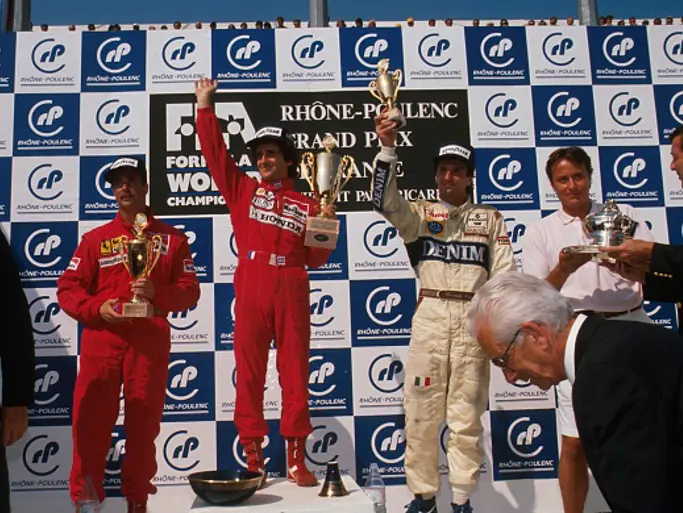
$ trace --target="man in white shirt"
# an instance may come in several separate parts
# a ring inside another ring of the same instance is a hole
[[[546,164],[546,173],[562,207],[556,212],[529,227],[523,241],[523,272],[545,280],[564,295],[576,311],[590,311],[609,319],[652,322],[642,308],[642,284],[626,279],[593,261],[590,254],[572,254],[561,251],[567,246],[588,244],[593,241],[583,232],[582,221],[587,215],[599,212],[604,205],[593,202],[589,195],[593,169],[590,158],[582,148],[576,147],[558,148],[551,153]],[[557,386],[560,430],[562,435],[562,447],[559,468],[559,480],[565,513],[582,513],[588,490],[588,474],[586,457],[580,442],[572,405],[572,385],[565,379]],[[645,223],[639,223],[634,238],[646,240],[654,240]],[[637,222],[637,215],[630,205],[619,205],[619,210]]]

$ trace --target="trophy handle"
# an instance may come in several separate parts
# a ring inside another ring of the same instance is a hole
[[[129,238],[125,235],[121,235],[121,243],[122,253],[123,259],[122,259],[124,266],[132,278],[132,271],[129,264],[128,259],[128,246]]]
[[[353,176],[353,170],[355,163],[355,161],[353,157],[346,155],[342,157],[340,164],[340,168],[341,170],[339,174],[340,180],[341,182],[341,176],[344,175],[344,179],[340,186],[338,187],[337,194],[344,188]]]
[[[162,249],[163,237],[159,234],[155,234],[152,238],[152,243],[148,245],[148,262],[149,262],[145,274],[145,277],[149,277],[153,269],[156,265],[161,255]]]
[[[302,155],[301,162],[301,172],[303,176],[311,188],[314,193],[315,191],[315,184],[311,175],[310,169],[312,168],[314,160],[314,155],[310,152],[306,152]]]
[[[395,85],[394,93],[392,98],[394,103],[396,103],[397,98],[400,87],[401,89],[402,76],[402,72],[400,69],[396,69],[393,73],[393,77]]]
[[[385,100],[377,93],[376,89],[377,85],[376,81],[372,81],[369,85],[369,91],[372,96],[382,103],[385,103]]]

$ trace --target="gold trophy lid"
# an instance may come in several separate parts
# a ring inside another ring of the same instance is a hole
[[[377,67],[380,74],[384,74],[388,72],[389,66],[389,59],[385,58],[383,58],[378,62]]]
[[[336,141],[332,135],[328,135],[324,137],[322,141],[322,145],[327,152],[331,152],[337,145]]]
[[[148,220],[147,216],[143,213],[136,213],[134,220],[134,230],[138,236],[142,236],[144,230],[148,224]]]

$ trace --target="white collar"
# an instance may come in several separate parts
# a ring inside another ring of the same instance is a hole
[[[566,212],[562,207],[558,211],[558,216],[561,221],[565,225],[575,221],[581,221],[581,219],[575,216],[572,216]],[[596,213],[601,209],[601,205],[592,200],[590,200],[591,206],[588,215]]]
[[[574,383],[576,375],[575,362],[575,358],[576,342],[580,328],[587,318],[587,316],[583,314],[579,314],[575,320],[568,334],[564,357],[564,365],[567,378],[572,385]]]

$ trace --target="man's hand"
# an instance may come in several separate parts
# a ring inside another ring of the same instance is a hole
[[[28,427],[28,414],[27,407],[23,406],[18,406],[10,407],[4,406],[2,409],[2,444],[5,446],[9,446],[13,444],[23,436]]]
[[[381,142],[382,146],[389,147],[394,147],[396,143],[397,133],[396,126],[396,122],[392,121],[387,118],[387,111],[385,110],[374,118],[376,132]]]
[[[144,298],[151,302],[155,298],[155,287],[153,282],[147,278],[142,278],[135,281],[131,284],[131,290],[136,296]]]
[[[569,275],[573,273],[586,263],[592,259],[592,254],[575,253],[571,253],[560,250],[558,265],[563,272]]]
[[[606,254],[615,259],[623,262],[646,273],[650,272],[651,268],[651,260],[654,242],[632,239],[628,239],[619,246],[601,248]]]
[[[218,83],[216,80],[212,80],[208,78],[203,78],[198,81],[195,81],[195,96],[196,94],[198,108],[202,108],[211,106],[213,94],[214,94],[218,87]]]
[[[604,267],[630,281],[644,283],[645,281],[646,273],[640,269],[632,266],[624,262],[620,261],[613,263],[606,261],[601,261],[600,266]]]
[[[115,310],[115,306],[118,302],[118,298],[114,299],[110,299],[106,301],[100,306],[99,313],[100,317],[105,321],[112,324],[116,324],[122,322],[130,320],[123,316]]]
[[[337,218],[336,213],[336,205],[334,204],[327,204],[322,208],[321,213],[327,218],[331,219],[335,219]]]

